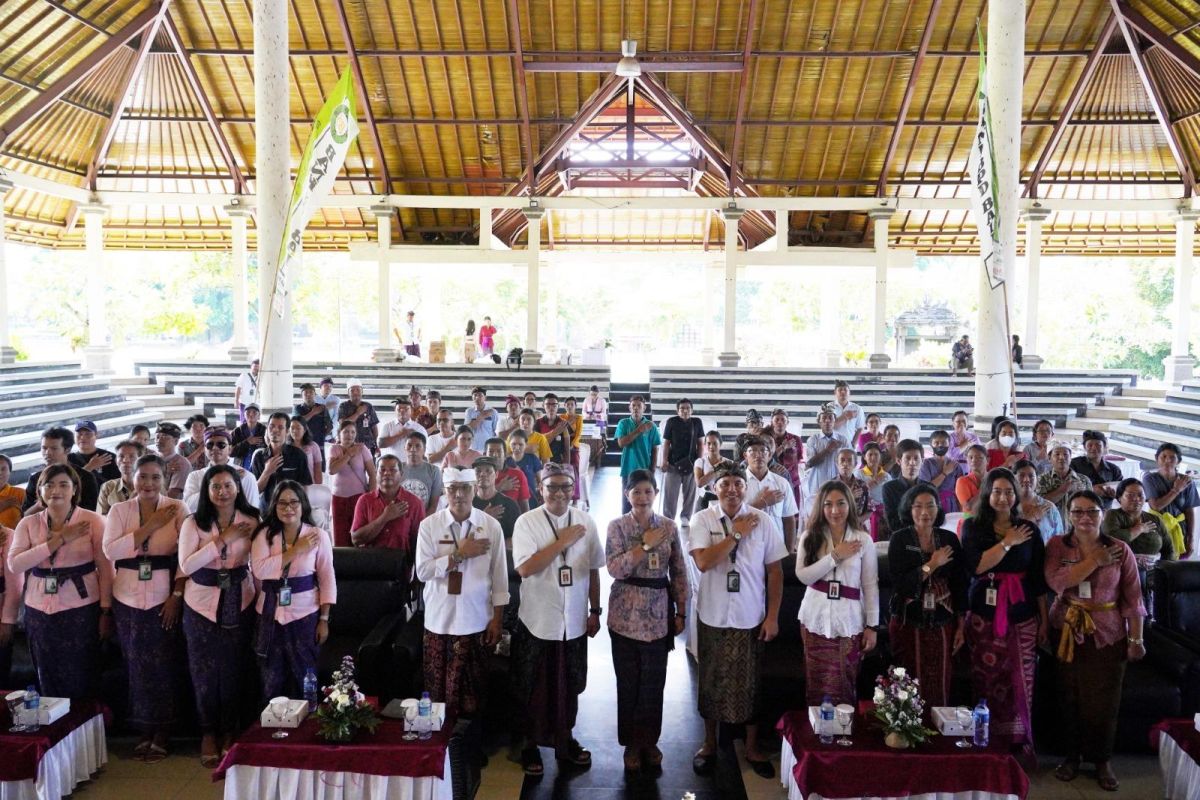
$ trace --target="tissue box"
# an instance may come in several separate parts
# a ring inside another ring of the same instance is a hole
[[[70,698],[41,697],[38,710],[21,708],[17,713],[15,722],[22,725],[49,725],[66,715],[70,709]]]
[[[836,736],[843,736],[852,734],[852,721],[850,726],[843,726],[839,724],[835,715],[835,719],[827,723],[829,734]],[[809,721],[813,731],[820,734],[820,708],[817,706],[809,706]]]
[[[974,736],[974,731],[973,721],[965,727],[958,722],[955,707],[932,707],[931,712],[935,726],[943,736]]]
[[[294,699],[289,701],[286,712],[281,716],[276,716],[269,703],[260,714],[260,725],[265,728],[297,728],[308,715],[308,704],[306,700],[300,699]]]
[[[445,721],[445,704],[440,702],[434,702],[431,706],[431,716],[427,718],[416,717],[410,721],[405,718],[405,730],[423,731],[428,725],[428,730],[435,731],[440,731]]]
[[[1200,713],[1194,714],[1194,726],[1197,731],[1200,732]]]

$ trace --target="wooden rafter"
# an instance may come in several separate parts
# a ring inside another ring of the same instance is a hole
[[[1194,77],[1200,80],[1200,60],[1190,52],[1156,26],[1140,12],[1135,9],[1125,0],[1116,0],[1115,8],[1128,25],[1135,29],[1156,47],[1160,48]]]
[[[535,156],[530,115],[527,82],[517,0],[507,0],[509,23],[509,30],[514,63],[514,71],[522,133],[527,159],[524,181],[532,193],[535,180]]]
[[[1172,124],[1169,110],[1151,67],[1145,60],[1138,38],[1137,29],[1124,17],[1122,0],[1110,0],[1114,14],[1131,56],[1132,60],[1164,135],[1182,181],[1186,195],[1190,197],[1196,189],[1195,177],[1186,152]]]
[[[370,99],[360,60],[355,49],[353,38],[346,13],[344,0],[337,0],[335,6],[348,58],[358,87],[358,105],[362,110],[367,122],[368,131],[379,161],[379,194],[385,194],[391,191],[391,178],[377,123],[371,107]]]
[[[161,14],[164,4],[156,2],[141,12],[126,25],[90,52],[64,75],[19,109],[8,119],[0,130],[0,146],[26,124],[39,115],[76,86],[112,54],[127,44]]]
[[[738,191],[741,179],[738,159],[741,153],[744,128],[743,124],[749,97],[750,69],[753,41],[760,4],[759,0],[750,0],[741,64],[742,68],[738,83],[736,115],[729,161],[730,168],[728,177],[731,196]]]
[[[170,17],[166,17],[163,28],[183,68],[184,76],[211,130],[235,186],[235,192],[239,194],[248,194],[246,181],[238,165],[228,141],[218,122],[214,112],[176,27]]]
[[[89,189],[95,193],[97,187],[97,175],[100,167],[106,158],[115,135],[117,126],[128,104],[131,94],[148,56],[170,5],[170,0],[163,0],[160,14],[141,32],[141,40],[131,64],[121,84],[120,92],[116,98],[97,147],[88,165],[86,183]],[[69,220],[68,228],[73,228],[73,220]]]
[[[713,165],[722,171],[726,183],[730,185],[730,166],[729,159],[713,139],[696,125],[690,113],[686,111],[660,81],[653,75],[645,72],[635,80],[639,87],[650,101],[673,123],[687,133]]]
[[[924,29],[914,59],[898,112],[898,117],[890,138],[883,158],[880,175],[876,187],[876,196],[883,198],[886,194],[889,171],[904,129],[909,108],[913,98],[922,66],[927,54],[942,0],[932,0]]]
[[[1074,86],[1060,116],[1041,151],[1024,191],[1026,195],[1036,198],[1038,187],[1050,158],[1057,148],[1071,121],[1100,63],[1101,58],[1117,26],[1117,16],[1114,12],[1106,22],[1101,31],[1095,45],[1084,66],[1080,77]]]

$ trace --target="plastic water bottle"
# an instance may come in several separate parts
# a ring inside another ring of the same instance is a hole
[[[318,684],[315,669],[311,668],[306,670],[303,685],[304,698],[308,703],[308,709],[309,713],[315,713],[318,706]]]
[[[432,703],[429,692],[423,692],[418,705],[418,715],[420,719],[419,730],[419,739],[426,740],[431,738],[432,720]]]
[[[989,743],[989,735],[990,713],[987,705],[986,698],[982,698],[974,710],[974,743],[976,747],[986,748]]]
[[[832,744],[834,740],[832,727],[833,727],[835,716],[835,709],[830,695],[826,694],[823,699],[820,709],[819,716],[819,728],[818,733],[821,744]]]
[[[24,708],[28,713],[29,719],[26,729],[32,731],[40,729],[40,722],[38,716],[38,711],[40,707],[40,695],[34,685],[28,685],[25,693]]]

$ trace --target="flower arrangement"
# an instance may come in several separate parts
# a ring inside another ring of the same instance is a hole
[[[343,658],[340,669],[333,673],[333,683],[323,689],[324,696],[316,713],[320,736],[330,742],[349,742],[360,728],[373,733],[380,722],[373,706],[367,702],[354,679],[355,669],[353,658],[348,655]]]
[[[936,732],[923,726],[922,720],[925,707],[919,693],[919,681],[907,674],[905,668],[892,666],[885,675],[877,676],[873,700],[875,705],[874,716],[881,722],[890,739],[894,735],[907,743],[894,746],[902,746],[923,742]]]

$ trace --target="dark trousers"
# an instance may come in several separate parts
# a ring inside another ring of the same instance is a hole
[[[668,654],[667,641],[663,639],[645,642],[620,635],[609,629],[617,690],[617,711],[618,741],[622,746],[646,749],[656,746],[661,733],[663,708],[663,691],[665,684]]]
[[[1093,763],[1109,760],[1112,755],[1126,661],[1126,639],[1099,649],[1095,646],[1094,637],[1088,636],[1082,644],[1076,644],[1073,662],[1057,662],[1057,685],[1066,754]],[[1050,641],[1057,642],[1061,632],[1055,631]]]

